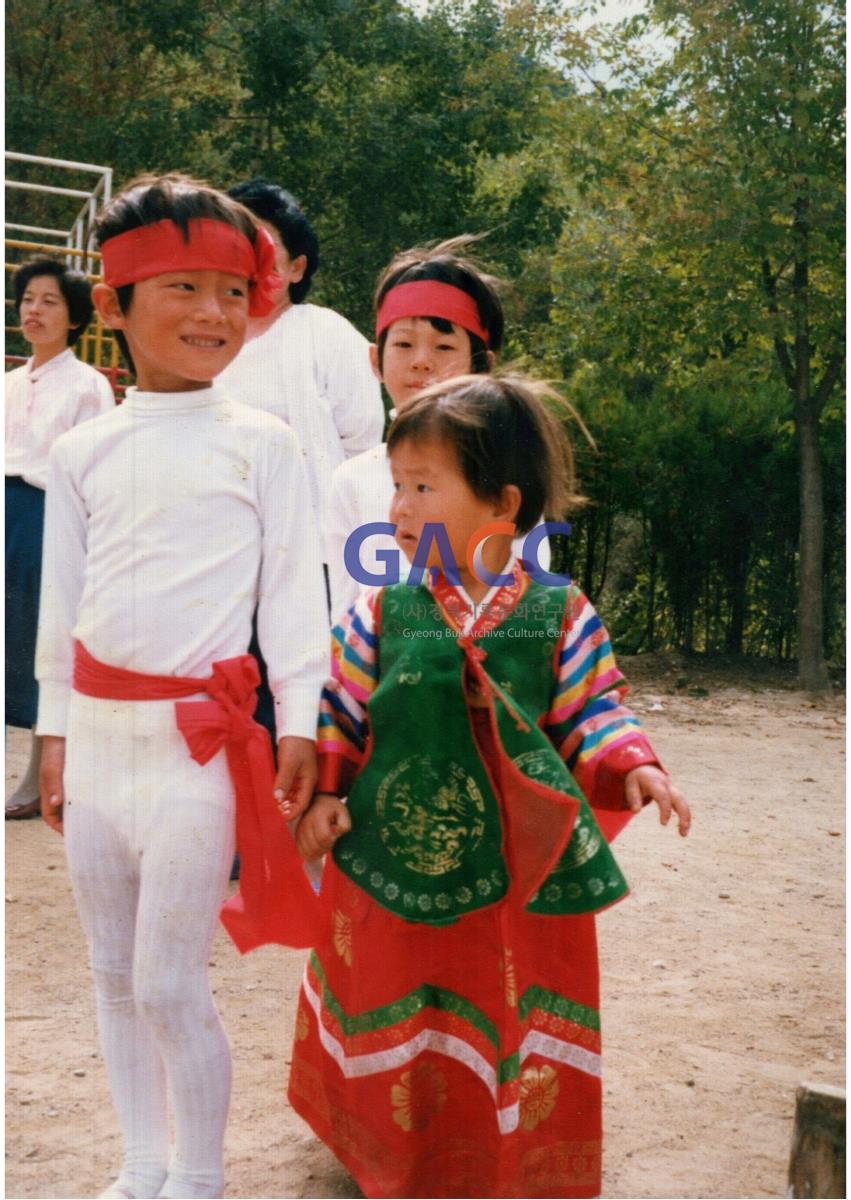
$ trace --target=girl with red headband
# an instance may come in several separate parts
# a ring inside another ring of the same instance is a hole
[[[415,247],[396,256],[379,278],[375,293],[376,339],[370,350],[373,371],[383,383],[396,412],[400,412],[431,383],[469,372],[490,373],[502,346],[504,321],[497,281],[463,252],[474,239],[465,235],[430,247]],[[326,556],[329,568],[333,618],[339,618],[357,598],[360,587],[345,565],[345,547],[350,535],[365,524],[387,520],[393,489],[385,448],[382,444],[341,464],[334,473],[328,507]],[[369,572],[381,571],[382,552],[399,555],[392,535],[373,535],[362,545],[361,562]],[[541,555],[542,566],[550,565],[546,550]]]
[[[332,675],[323,694],[319,728],[319,790],[298,828],[298,846],[308,860],[329,851],[322,886],[324,931],[307,964],[300,998],[289,1086],[290,1102],[347,1167],[368,1197],[591,1197],[599,1195],[601,1175],[601,1059],[595,914],[620,900],[628,888],[607,843],[647,801],[656,802],[663,825],[675,815],[681,836],[689,832],[689,807],[661,768],[635,717],[623,703],[626,687],[599,617],[576,585],[545,586],[530,575],[511,550],[512,531],[529,531],[541,511],[557,514],[576,503],[570,448],[563,427],[549,407],[561,398],[521,378],[472,375],[436,384],[411,401],[393,421],[387,443],[395,489],[390,513],[399,546],[412,559],[428,525],[442,527],[459,571],[453,583],[444,567],[418,586],[390,585],[361,596],[334,632]],[[468,549],[487,530],[480,559]]]
[[[98,312],[120,339],[137,380],[121,407],[57,440],[51,456],[47,498],[42,615],[37,658],[40,693],[37,730],[44,736],[41,788],[43,817],[65,836],[69,869],[90,951],[102,1047],[124,1139],[125,1162],[104,1197],[194,1197],[223,1196],[223,1142],[231,1080],[230,1052],[207,979],[208,954],[237,841],[243,858],[241,890],[222,917],[240,951],[266,940],[310,943],[315,897],[300,866],[283,814],[294,815],[309,799],[315,778],[314,725],[325,660],[324,586],[311,514],[287,499],[307,491],[296,437],[274,416],[231,401],[213,380],[241,349],[249,317],[270,312],[278,289],[273,242],[237,201],[183,176],[140,178],[107,207],[96,229],[105,278],[93,291]],[[247,650],[254,609],[276,707],[278,742],[277,777],[268,735],[251,720],[258,667]],[[175,1143],[170,1149],[167,1095],[174,1119]],[[290,882],[281,875],[288,856],[294,868]]]

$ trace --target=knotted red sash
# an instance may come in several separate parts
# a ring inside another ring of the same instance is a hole
[[[248,654],[214,663],[210,679],[142,674],[104,664],[93,658],[81,643],[75,642],[74,689],[84,695],[111,700],[176,700],[203,691],[210,699],[175,702],[176,724],[185,739],[192,759],[204,766],[223,746],[236,796],[236,838],[240,856],[240,892],[223,905],[221,920],[241,954],[270,941],[295,947],[313,946],[320,938],[318,899],[306,876],[290,830],[274,799],[275,768],[267,731],[253,719],[259,673],[255,658]]]

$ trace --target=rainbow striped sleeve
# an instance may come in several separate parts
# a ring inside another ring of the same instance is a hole
[[[332,632],[331,649],[331,676],[322,690],[317,735],[319,770],[318,791],[345,795],[362,760],[368,733],[366,705],[378,682],[378,649],[379,589],[374,589],[361,594]]]
[[[607,631],[593,606],[578,588],[572,587],[569,594],[557,660],[555,685],[544,728],[592,804],[599,769],[604,763],[609,767],[622,764],[627,770],[646,763],[658,763],[634,713],[622,703],[627,691],[627,684],[616,663]]]

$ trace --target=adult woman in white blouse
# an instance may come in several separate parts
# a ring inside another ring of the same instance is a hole
[[[55,440],[65,431],[114,405],[113,393],[105,377],[75,357],[71,348],[84,331],[93,313],[88,280],[59,261],[44,256],[27,261],[14,275],[14,295],[23,335],[34,351],[24,365],[5,374],[5,496],[6,578],[5,611],[6,660],[5,671],[5,723],[32,729],[35,723],[38,691],[34,676],[34,655],[38,619],[44,503],[48,455]],[[39,815],[38,774],[41,740],[33,735],[28,768],[18,787],[6,803],[5,819],[19,819]]]

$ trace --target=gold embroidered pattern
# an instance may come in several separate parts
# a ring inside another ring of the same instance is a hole
[[[550,1065],[545,1064],[540,1067],[528,1067],[521,1073],[519,1093],[520,1124],[523,1129],[529,1131],[533,1130],[552,1113],[559,1093],[559,1087],[556,1072]]]
[[[603,841],[601,831],[594,825],[580,824],[575,830],[566,852],[558,865],[557,872],[580,866],[589,861],[600,849]]]
[[[597,825],[588,819],[589,814],[581,809],[568,847],[550,877],[571,871],[587,862],[596,855],[603,845],[602,835]],[[551,752],[545,749],[537,749],[515,756],[512,761],[526,776],[535,781],[561,791],[565,783],[560,776],[561,766],[553,761]]]
[[[558,1142],[533,1149],[521,1158],[519,1177],[524,1190],[518,1194],[533,1195],[546,1195],[556,1188],[563,1189],[585,1187],[600,1187],[601,1143],[597,1140]]]
[[[352,920],[336,909],[333,916],[333,942],[335,950],[347,966],[352,966]]]
[[[543,748],[522,752],[512,758],[512,763],[528,777],[547,786],[559,789],[563,781],[563,773],[559,764],[552,761],[556,752]]]
[[[309,1032],[309,1020],[307,1012],[303,1005],[299,1007],[296,1021],[295,1032],[297,1040],[302,1041],[306,1040]]]
[[[476,782],[458,763],[450,763],[447,770],[438,774],[429,755],[414,755],[400,762],[382,781],[377,791],[376,804],[381,838],[390,854],[401,859],[408,870],[431,877],[440,876],[460,866],[465,854],[477,847],[484,833],[485,800]]]
[[[406,1132],[423,1131],[445,1102],[447,1094],[447,1083],[443,1074],[430,1061],[419,1061],[401,1075],[399,1082],[391,1087],[391,1102],[393,1109],[393,1120]]]
[[[502,963],[503,979],[506,1004],[513,1008],[517,1006],[517,988],[516,969],[513,956],[513,951],[509,948],[505,948]]]

